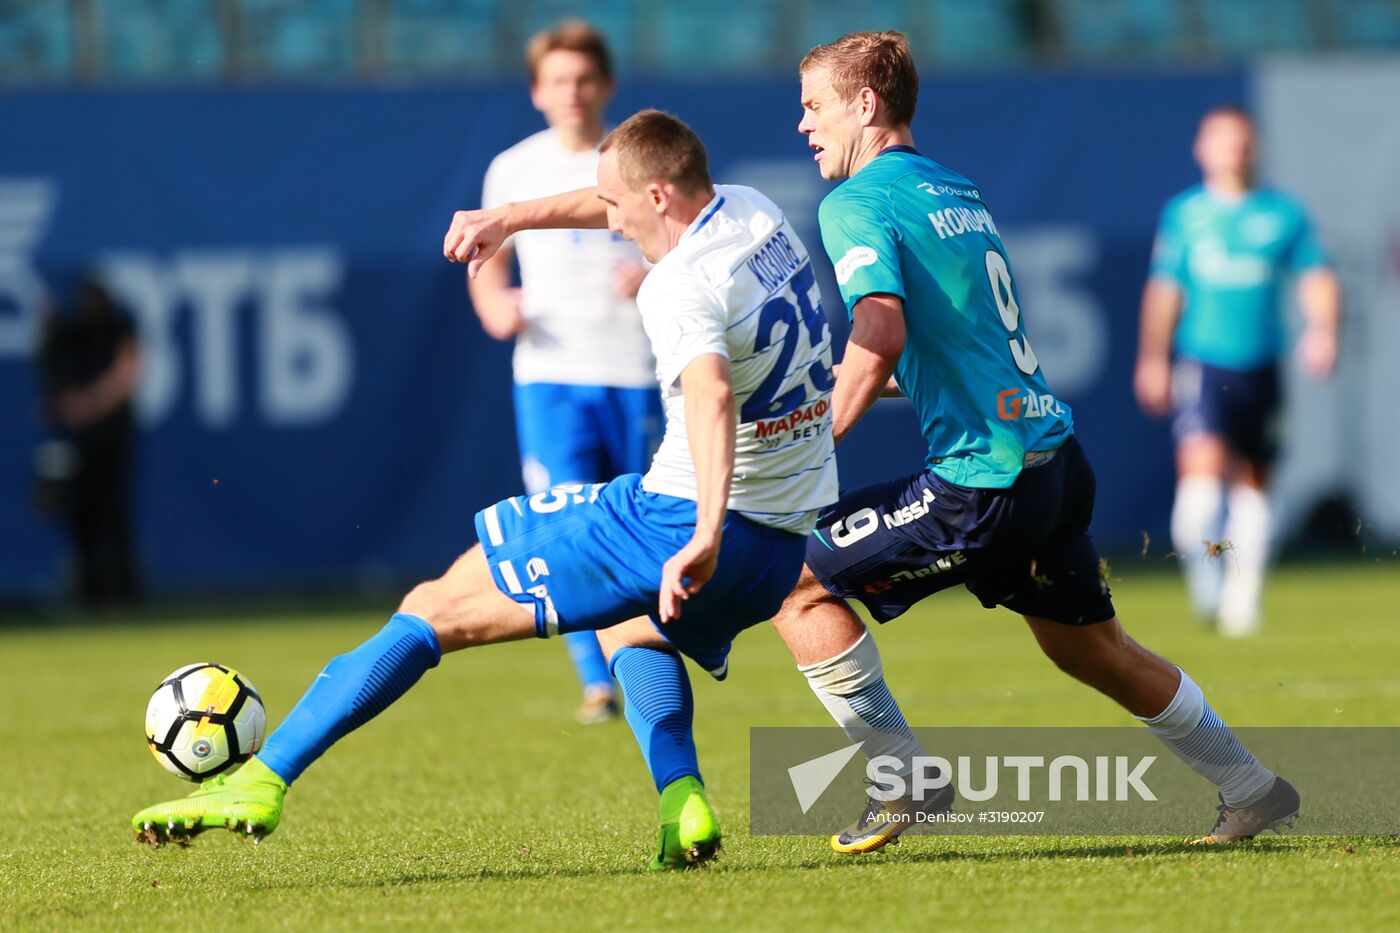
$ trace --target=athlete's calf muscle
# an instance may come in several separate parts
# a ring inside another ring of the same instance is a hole
[[[402,601],[398,611],[422,618],[433,627],[444,653],[470,647],[531,637],[535,635],[535,621],[526,609],[506,596],[496,586],[479,544],[460,556],[442,577],[419,584]]]
[[[1094,688],[1117,702],[1135,716],[1151,717],[1161,713],[1171,701],[1179,685],[1179,671],[1177,667],[1139,644],[1124,631],[1116,617],[1102,622],[1080,626],[1071,626],[1032,616],[1024,616],[1043,652],[1061,671]]]

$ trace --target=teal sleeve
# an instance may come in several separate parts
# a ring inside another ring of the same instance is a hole
[[[1168,280],[1182,286],[1186,284],[1187,276],[1185,243],[1180,231],[1174,204],[1169,204],[1163,211],[1159,223],[1150,263],[1149,277]]]
[[[860,299],[876,293],[892,294],[903,300],[906,296],[900,268],[899,235],[879,199],[847,196],[839,197],[828,196],[819,207],[819,224],[824,247],[833,264],[838,285],[849,316]]]
[[[1329,261],[1316,236],[1311,222],[1305,210],[1300,207],[1296,232],[1287,254],[1289,268],[1295,273],[1299,273],[1329,265]]]

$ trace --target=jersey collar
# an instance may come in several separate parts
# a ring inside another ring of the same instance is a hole
[[[1230,196],[1223,194],[1202,182],[1201,188],[1211,200],[1215,204],[1231,209],[1237,208],[1244,204],[1254,196],[1258,189],[1253,185],[1237,196]]]
[[[716,195],[716,198],[709,202],[699,216],[698,220],[694,222],[684,235],[687,237],[697,232],[704,227],[724,203],[725,199],[723,195]]]
[[[922,156],[915,147],[899,144],[884,147],[877,155],[877,157],[892,153],[904,153],[918,156]]]

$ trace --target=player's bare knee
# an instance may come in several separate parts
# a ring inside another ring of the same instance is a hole
[[[420,583],[411,589],[407,595],[402,599],[398,608],[398,612],[414,615],[427,620],[434,614],[432,610],[437,605],[440,580],[434,580]]]
[[[794,593],[809,604],[828,601],[834,598],[811,570],[804,566]]]
[[[811,570],[804,566],[797,583],[775,616],[773,621],[779,625],[797,617],[816,606],[833,598],[812,572]]]
[[[1176,453],[1176,463],[1178,476],[1197,475],[1212,477],[1225,477],[1230,463],[1228,449],[1221,438],[1213,434],[1197,433],[1184,438],[1178,443]]]
[[[432,626],[442,642],[457,642],[470,637],[470,633],[463,628],[470,628],[474,614],[471,610],[471,594],[451,585],[443,578],[418,584],[402,601],[399,611],[420,617]]]
[[[596,632],[600,647],[609,662],[617,651],[627,647],[636,647],[667,651],[674,651],[673,647],[655,628],[648,617],[643,616],[628,620]]]

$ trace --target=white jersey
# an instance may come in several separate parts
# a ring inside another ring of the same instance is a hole
[[[652,356],[634,301],[616,296],[613,279],[619,264],[643,261],[636,247],[605,230],[544,230],[521,231],[509,240],[516,250],[522,281],[522,313],[528,325],[516,340],[513,361],[514,381],[649,388],[654,385]],[[499,154],[487,168],[481,202],[486,209],[510,202],[529,200],[596,185],[597,150],[575,151],[564,148],[553,130],[543,130]]]
[[[837,470],[831,431],[830,397],[833,384],[830,332],[807,251],[778,208],[757,190],[742,186],[716,186],[717,193],[676,245],[648,274],[637,299],[655,357],[666,413],[665,435],[642,487],[651,492],[695,500],[697,481],[688,438],[679,376],[697,356],[713,353],[728,357],[738,419],[734,470],[728,506],[763,524],[805,535],[815,526],[816,510],[838,499]]]

